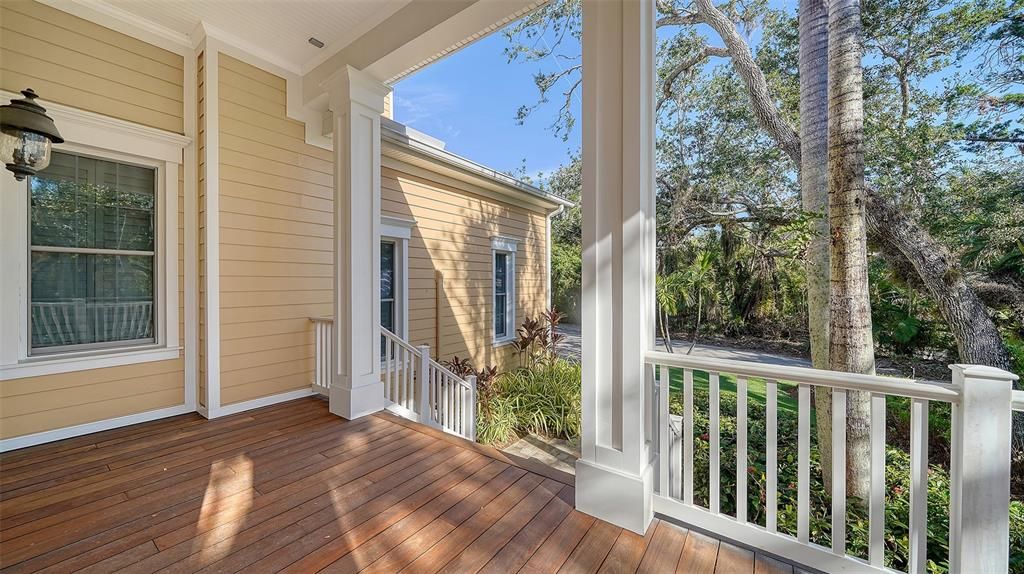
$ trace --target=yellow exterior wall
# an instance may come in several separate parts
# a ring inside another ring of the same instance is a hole
[[[183,133],[183,57],[30,0],[4,0],[0,5],[0,88],[14,92],[30,87],[39,93],[44,104],[50,101],[173,132]],[[0,381],[0,435],[3,439],[184,404],[184,361],[180,359]],[[179,330],[184,335],[183,222],[183,172],[179,172]]]
[[[221,53],[219,58],[219,222],[221,405],[309,388],[313,375],[313,333],[308,318],[332,313],[332,165],[330,152],[304,143],[304,124],[287,118],[285,80]],[[543,309],[545,298],[545,215],[486,197],[468,184],[436,182],[420,170],[383,169],[383,214],[417,221],[409,247],[409,337],[415,344],[427,343],[441,359],[470,355],[476,364],[512,365],[511,347],[492,347],[490,237],[499,235],[520,240],[516,261],[517,323]],[[5,0],[0,6],[0,87],[13,92],[31,86],[49,101],[183,134],[183,57],[35,2],[24,0]],[[179,359],[12,380],[0,382],[0,438],[9,438],[178,405],[184,403],[184,363]],[[205,332],[206,172],[206,88],[202,53],[197,64],[198,319],[200,337]],[[179,340],[184,345],[185,326],[184,167],[178,173]],[[205,397],[208,340],[199,340],[199,397]],[[435,271],[444,278],[438,291]]]
[[[429,344],[436,359],[449,360],[454,355],[471,357],[474,366],[495,365],[503,369],[515,366],[517,360],[510,345],[493,346],[492,268],[491,237],[500,236],[518,240],[515,262],[516,328],[525,318],[539,316],[546,304],[546,215],[475,193],[471,184],[461,184],[456,187],[432,180],[420,170],[402,171],[400,163],[396,168],[382,168],[382,215],[417,221],[412,229],[408,255],[409,339],[413,344]],[[437,271],[442,277],[439,296]]]
[[[4,0],[0,5],[0,88],[15,92],[30,87],[40,94],[42,102],[50,101],[182,134],[183,118],[183,60],[181,56],[31,0]]]
[[[286,117],[286,80],[220,53],[219,83],[220,131],[220,237],[221,403],[225,405],[295,390],[309,389],[313,378],[314,333],[308,317],[330,315],[333,283],[332,250],[332,226],[333,164],[329,151],[304,143],[304,125]]]

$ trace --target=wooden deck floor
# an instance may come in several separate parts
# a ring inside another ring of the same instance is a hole
[[[791,566],[663,521],[655,523],[644,538],[573,510],[572,477],[507,458],[497,451],[461,441],[385,414],[350,422],[330,415],[322,399],[305,399],[211,421],[192,414],[16,451],[0,457],[0,560],[4,572],[400,572],[660,572],[792,573]]]

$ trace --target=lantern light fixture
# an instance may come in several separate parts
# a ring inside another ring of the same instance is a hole
[[[0,107],[0,159],[19,181],[47,167],[50,163],[52,144],[64,142],[57,129],[53,120],[46,114],[46,110],[35,101],[38,96],[31,88],[21,92],[25,97]]]

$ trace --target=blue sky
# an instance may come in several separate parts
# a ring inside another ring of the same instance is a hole
[[[561,165],[580,147],[580,133],[578,124],[565,142],[550,129],[561,102],[561,92],[552,94],[550,100],[519,126],[515,118],[519,106],[535,104],[539,96],[532,77],[538,71],[552,72],[562,64],[551,59],[540,62],[508,62],[504,50],[508,43],[504,35],[497,32],[397,83],[395,87],[395,119],[425,133],[445,141],[448,150],[500,171],[517,173],[525,164],[526,173],[535,178],[538,173],[548,174]],[[576,96],[573,106],[578,117],[580,99]]]

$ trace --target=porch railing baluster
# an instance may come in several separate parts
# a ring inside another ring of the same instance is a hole
[[[910,442],[911,481],[909,530],[910,574],[927,570],[928,526],[928,410],[930,401],[948,402],[952,410],[951,440],[949,560],[952,572],[1003,572],[1008,568],[1009,522],[1008,502],[1011,410],[1024,410],[1024,391],[1010,391],[1015,375],[994,368],[955,365],[953,385],[768,364],[648,351],[647,362],[655,373],[651,416],[656,457],[654,504],[655,512],[734,539],[751,547],[764,549],[794,562],[829,572],[892,572],[885,567],[885,528],[886,400],[889,395],[911,399]],[[846,410],[850,392],[870,394],[870,467],[867,504],[869,513],[868,543],[864,557],[847,554]],[[822,460],[832,471],[832,525],[829,533],[810,532],[812,387],[832,389],[832,460]],[[708,494],[706,508],[694,502],[695,479],[694,468],[694,371],[708,372]],[[727,501],[721,497],[721,393],[731,379],[736,383],[736,450],[735,520]],[[796,418],[797,482],[779,495],[779,383],[796,388],[796,413],[785,407],[783,413]],[[754,454],[748,450],[753,379],[764,381],[765,451]],[[779,504],[791,505],[792,487],[796,487],[796,524],[786,527],[779,523]],[[681,376],[683,389],[681,414],[670,400],[672,379]],[[750,481],[746,470],[764,456],[765,482]],[[758,497],[749,488],[764,488]]]

